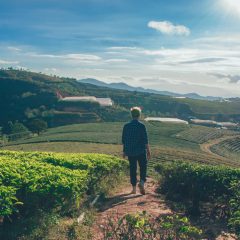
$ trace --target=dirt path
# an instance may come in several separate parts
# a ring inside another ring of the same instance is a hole
[[[226,140],[235,138],[240,137],[240,135],[236,135],[232,136],[226,136],[221,138],[215,139],[205,143],[201,144],[200,145],[201,150],[216,157],[220,158],[224,160],[226,160],[226,158],[211,151],[211,147],[214,145],[221,143],[221,142]]]
[[[94,235],[94,240],[101,240],[102,236],[100,232],[100,226],[106,222],[109,217],[121,217],[129,213],[134,213],[146,211],[152,216],[156,217],[162,214],[167,214],[172,212],[167,206],[162,196],[155,192],[157,187],[156,182],[152,179],[148,177],[146,185],[146,195],[142,195],[139,193],[139,189],[137,189],[137,194],[130,194],[132,189],[129,184],[124,186],[119,189],[110,197],[106,199],[102,206],[100,206],[96,219],[96,224],[93,229],[94,233],[99,233]]]
[[[136,194],[130,194],[131,190],[131,186],[129,184],[121,186],[122,187],[112,193],[112,195],[103,202],[99,208],[92,231],[93,237],[94,240],[103,240],[103,235],[101,231],[101,225],[103,225],[107,222],[109,218],[113,219],[114,217],[118,219],[123,216],[129,213],[137,214],[136,213],[145,211],[154,217],[161,215],[172,213],[171,209],[167,206],[163,196],[157,193],[156,194],[157,183],[152,179],[148,177],[146,185],[146,195],[141,195],[138,190]],[[218,236],[215,240],[237,240],[237,237],[233,235],[223,233]]]

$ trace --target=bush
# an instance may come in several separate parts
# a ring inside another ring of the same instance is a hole
[[[62,209],[68,206],[72,206],[79,207],[79,204],[86,193],[92,193],[99,190],[99,186],[106,177],[114,177],[120,174],[126,167],[126,161],[117,158],[112,156],[97,154],[68,154],[46,153],[36,152],[28,153],[20,152],[0,151],[0,217],[10,216],[20,211],[23,214],[34,211],[34,209],[42,209],[46,210],[57,206]]]
[[[188,207],[192,214],[200,214],[200,202],[208,202],[216,204],[216,206],[221,207],[223,206],[227,208],[225,212],[230,213],[225,215],[229,222],[229,226],[238,234],[240,233],[240,208],[239,204],[240,200],[240,169],[236,169],[223,166],[212,166],[179,162],[174,162],[161,165],[159,164],[155,166],[156,171],[160,173],[162,177],[161,184],[161,190],[170,198],[181,199],[187,201]]]

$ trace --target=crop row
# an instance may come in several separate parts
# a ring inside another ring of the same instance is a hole
[[[112,156],[97,154],[65,154],[45,153],[35,152],[31,153],[3,151],[0,151],[0,216],[4,217],[12,215],[18,212],[24,213],[39,208],[47,209],[54,206],[65,207],[70,203],[75,204],[79,204],[86,192],[91,193],[98,188],[99,184],[104,178],[118,174],[126,168],[126,162],[122,160]]]
[[[187,203],[188,209],[190,211],[194,214],[200,214],[202,203],[212,203],[220,208],[226,205],[226,209],[229,225],[236,233],[240,235],[240,204],[239,206],[240,198],[240,169],[236,169],[222,166],[214,166],[195,164],[180,162],[176,162],[156,165],[155,168],[162,176],[161,187],[162,191],[169,197],[180,199]]]
[[[223,141],[217,145],[219,145],[219,147],[224,148],[233,152],[240,153],[240,138],[238,137],[236,138],[230,139]]]
[[[225,135],[232,135],[235,133],[233,132],[228,130],[211,128],[207,127],[202,127],[202,126],[200,127],[196,127],[198,128],[193,127],[187,130],[181,132],[176,135],[176,137],[182,139],[200,144],[208,141],[214,139],[219,138]]]

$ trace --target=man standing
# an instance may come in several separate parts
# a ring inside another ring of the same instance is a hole
[[[145,193],[144,183],[146,182],[147,162],[151,157],[150,150],[148,142],[148,137],[145,125],[139,121],[141,114],[141,109],[138,107],[132,107],[131,110],[132,121],[124,125],[122,134],[123,154],[123,158],[128,157],[130,165],[130,176],[132,187],[133,187],[132,194],[136,194],[137,174],[137,161],[140,169],[140,181],[138,185],[140,190],[140,193],[144,195]]]

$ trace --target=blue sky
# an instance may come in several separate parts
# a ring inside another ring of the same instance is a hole
[[[122,81],[132,85],[184,93],[189,92],[195,92],[205,95],[226,96],[240,96],[240,49],[239,45],[240,39],[240,2],[236,0],[164,0],[34,0],[9,0],[0,2],[0,67],[19,67],[51,74],[80,78],[93,77],[108,82],[117,82]]]

